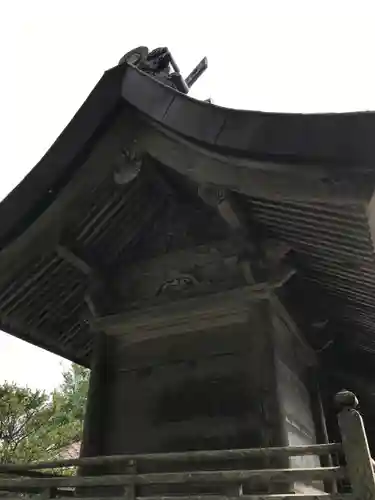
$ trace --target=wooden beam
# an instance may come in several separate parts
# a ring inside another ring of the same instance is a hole
[[[237,323],[245,323],[248,319],[249,305],[250,301],[268,300],[270,292],[269,284],[259,284],[257,285],[249,286],[172,301],[163,301],[157,305],[131,310],[124,313],[108,316],[92,320],[91,326],[94,331],[103,331],[110,335],[121,336],[123,342],[131,344],[154,338],[158,338],[178,334]]]
[[[364,213],[368,197],[369,186],[366,177],[353,179],[353,175],[348,174],[333,177],[326,165],[311,165],[307,168],[302,165],[282,164],[266,160],[258,160],[251,158],[232,157],[211,151],[190,141],[175,133],[162,127],[152,130],[150,125],[150,133],[144,135],[141,139],[145,151],[159,162],[184,175],[199,184],[209,183],[251,196],[274,200],[312,202],[328,202],[333,205],[363,204]],[[330,174],[333,182],[326,182]]]
[[[246,219],[233,199],[230,192],[226,189],[220,188],[210,184],[202,184],[198,186],[198,193],[204,202],[217,210],[222,218],[234,232],[241,234],[244,240],[249,244],[253,243],[249,239],[249,229],[246,223]]]
[[[233,232],[235,243],[242,248],[236,249],[242,253],[245,252],[248,256],[242,263],[243,272],[246,280],[249,284],[254,282],[252,268],[260,259],[270,265],[270,267],[275,267],[287,254],[291,249],[290,245],[274,240],[267,239],[257,240],[252,233],[251,228],[244,214],[233,198],[232,194],[227,190],[218,188],[212,185],[198,185],[198,191],[199,195],[207,204],[216,209],[222,218],[227,224]],[[284,268],[275,281],[281,280],[284,284],[296,271],[290,269],[286,273]]]
[[[106,456],[98,456],[62,459],[51,461],[45,461],[15,464],[0,464],[0,473],[8,473],[14,471],[20,472],[25,471],[66,467],[87,466],[100,466],[119,463],[126,463],[132,460],[141,463],[167,463],[182,462],[203,463],[216,461],[230,461],[245,460],[257,458],[284,456],[308,456],[315,455],[320,456],[342,452],[342,444],[336,443],[312,445],[240,449],[218,450],[209,450],[182,452],[173,452],[146,454],[129,454]]]
[[[209,264],[215,259],[215,255],[222,255],[226,257],[231,256],[236,256],[238,250],[230,239],[222,240],[213,241],[208,244],[195,246],[169,252],[150,259],[140,261],[133,264],[133,267],[150,269],[163,267],[168,268],[174,267],[179,268],[182,261],[186,268],[188,264],[202,266]],[[268,260],[273,263],[277,263],[283,259],[291,250],[291,246],[281,241],[271,238],[267,238],[262,241],[263,252]]]
[[[219,495],[187,495],[172,496],[174,495],[162,496],[145,496],[137,497],[137,500],[355,500],[351,494],[335,494],[327,496],[326,494],[318,494],[315,492],[310,494],[301,494],[295,493],[287,494],[283,493],[273,494],[255,494]],[[109,500],[124,500],[124,497],[118,498],[111,497]],[[83,499],[76,499],[79,500],[97,500],[95,499],[85,498]]]
[[[290,469],[228,470],[176,472],[112,475],[84,477],[76,476],[70,476],[54,478],[44,478],[0,479],[0,489],[15,490],[31,488],[76,487],[109,486],[134,484],[138,485],[165,484],[223,484],[257,480],[263,480],[279,482],[324,480],[333,478],[342,479],[346,477],[346,471],[344,467],[326,467],[328,468]]]
[[[234,241],[237,243],[239,254],[246,254],[246,257],[240,263],[247,283],[251,284],[255,283],[253,270],[253,266],[257,264],[261,255],[259,242],[255,244],[249,233],[249,229],[241,212],[235,205],[229,192],[225,189],[219,189],[212,185],[207,185],[203,184],[198,186],[198,192],[201,198],[209,205],[215,208],[232,231]]]
[[[96,272],[83,258],[79,256],[66,246],[59,243],[56,247],[56,251],[60,258],[61,258],[70,264],[85,275],[87,276],[91,276]]]
[[[84,296],[84,300],[92,317],[94,318],[98,316],[98,311],[91,294],[87,292],[86,292]]]

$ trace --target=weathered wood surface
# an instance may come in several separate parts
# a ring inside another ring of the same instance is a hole
[[[363,421],[361,415],[355,408],[358,402],[353,394],[347,391],[343,391],[336,396],[336,401],[342,408],[339,414],[338,419],[342,437],[343,447],[347,464],[348,474],[352,487],[354,498],[357,500],[375,500],[375,478],[373,470],[373,465]]]
[[[135,500],[137,491],[136,486],[134,481],[126,486],[125,487],[124,492],[124,496],[125,500]],[[137,463],[134,461],[130,461],[127,466],[126,468],[126,472],[133,475],[133,478],[136,474],[137,470]]]
[[[235,289],[218,292],[214,290],[204,296],[192,297],[155,305],[149,307],[132,310],[124,313],[103,317],[93,320],[91,326],[94,330],[103,331],[111,335],[118,335],[132,343],[152,338],[182,333],[215,326],[224,326],[239,322],[244,323],[247,319],[249,301],[257,301],[269,298],[270,287],[266,282],[258,285],[240,287]]]
[[[4,464],[0,465],[0,472],[17,471],[24,471],[53,468],[95,465],[99,466],[120,463],[125,463],[133,460],[139,462],[191,462],[196,463],[217,460],[240,460],[263,457],[282,456],[325,455],[333,453],[338,453],[342,451],[341,444],[336,443],[305,446],[297,446],[243,449],[199,451],[168,453],[146,454],[130,454],[107,456],[97,456],[74,459],[63,459],[52,461],[44,461],[25,464]]]
[[[68,247],[66,245],[58,244],[56,247],[56,251],[59,257],[66,261],[85,275],[90,276],[95,275],[95,270],[81,257],[74,252]]]
[[[81,452],[81,457],[95,457],[105,453],[104,449],[105,441],[104,437],[105,415],[103,411],[103,406],[107,405],[106,397],[108,392],[108,386],[111,382],[111,371],[113,367],[111,361],[111,353],[113,349],[113,340],[101,332],[97,332],[94,340],[94,344],[91,362],[91,370],[87,403],[84,422]],[[75,464],[79,467],[78,472],[79,475],[89,475],[92,473],[101,473],[97,466],[94,471],[90,468],[91,462],[85,463],[86,458],[82,458]],[[46,468],[54,468],[59,461],[56,461]],[[37,469],[45,469],[42,464],[38,464]]]
[[[324,167],[316,165],[304,170],[301,176],[301,168],[296,176],[290,172],[295,166],[284,164],[287,170],[281,171],[280,164],[270,161],[259,161],[255,159],[235,157],[212,152],[208,155],[206,150],[170,132],[166,134],[155,129],[141,138],[144,149],[153,158],[199,184],[211,183],[217,186],[224,186],[229,189],[250,196],[275,200],[285,199],[297,200],[301,202],[322,201],[329,200],[331,204],[358,203],[362,196],[366,200],[366,178],[357,179],[355,184],[350,176],[342,175],[335,178],[335,182],[327,183],[327,171]]]
[[[314,500],[352,500],[353,496],[349,494],[335,495],[331,495],[323,494],[319,495],[305,494],[269,494],[259,495],[253,494],[255,495],[242,495],[240,500]],[[239,497],[218,495],[191,495],[189,496],[152,496],[148,497],[146,496],[138,497],[138,500],[238,500]],[[111,498],[105,500],[115,500]]]
[[[353,500],[353,496],[349,494],[326,495],[324,494],[320,495],[300,494],[276,494],[268,495],[242,495],[240,500]],[[221,495],[192,495],[188,496],[151,496],[150,497],[144,496],[136,497],[136,500],[238,500],[238,497],[234,497]],[[124,496],[106,496],[84,497],[74,496],[75,500],[124,500]],[[8,500],[20,500],[21,497],[16,495],[4,497]],[[43,497],[35,495],[33,498],[37,499]],[[59,492],[59,498],[64,498]]]
[[[319,383],[318,371],[316,367],[309,367],[308,385],[311,399],[311,406],[313,418],[315,425],[315,429],[317,441],[323,443],[329,443],[329,438],[325,412],[322,399],[321,390]],[[338,492],[337,482],[333,481],[324,481],[324,491],[328,493],[335,494]],[[323,467],[335,466],[332,454],[320,456],[320,465]]]
[[[331,468],[297,469],[275,469],[220,471],[205,471],[158,473],[96,476],[84,477],[77,476],[41,479],[40,478],[4,479],[0,480],[0,490],[7,490],[12,491],[21,489],[36,488],[80,487],[126,485],[187,484],[211,484],[240,483],[247,481],[260,480],[282,482],[323,480],[331,478],[342,479],[346,477],[346,470],[342,467],[329,467]]]
[[[249,303],[264,300],[269,300],[277,284],[268,282],[221,291],[208,287],[203,295],[170,301],[156,299],[146,307],[135,306],[126,312],[97,318],[91,320],[91,328],[95,331],[103,331],[108,334],[121,338],[123,345],[136,343],[142,341],[201,330],[246,323],[248,318]]]

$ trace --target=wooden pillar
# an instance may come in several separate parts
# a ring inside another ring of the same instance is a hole
[[[336,395],[336,402],[341,411],[338,416],[339,425],[342,437],[342,442],[344,450],[349,477],[352,488],[354,498],[359,500],[375,500],[375,480],[373,468],[373,461],[371,457],[364,425],[361,415],[356,409],[358,405],[358,401],[354,394],[348,391],[342,391]]]
[[[315,427],[317,444],[328,444],[329,440],[328,431],[326,423],[326,419],[319,384],[318,371],[316,367],[315,367],[309,371],[309,389],[311,400],[311,408]],[[324,480],[324,488],[327,493],[337,493],[337,484],[336,480]],[[321,467],[331,467],[334,465],[333,460],[331,455],[320,455],[320,461]]]
[[[106,408],[108,407],[109,391],[109,387],[112,376],[112,347],[113,340],[103,333],[100,332],[96,334],[93,350],[90,379],[86,411],[84,422],[82,446],[81,449],[81,457],[101,456],[105,454],[106,425],[107,419]],[[95,475],[99,473],[98,467],[84,467],[78,472],[82,475]]]
[[[250,352],[253,376],[257,378],[256,382],[259,393],[259,400],[264,421],[264,426],[262,430],[263,440],[262,446],[267,447],[279,447],[288,446],[287,438],[284,427],[284,421],[278,388],[277,377],[275,332],[271,320],[271,309],[269,301],[265,300],[257,302],[255,315],[258,316],[257,320],[258,327],[254,335],[252,348]],[[271,462],[273,466],[282,468],[288,466],[288,458],[284,457],[279,457]]]
[[[252,346],[249,352],[249,368],[256,388],[255,392],[258,398],[261,414],[262,428],[258,430],[262,436],[262,447],[283,447],[288,445],[287,435],[285,430],[284,419],[278,386],[277,353],[276,331],[272,322],[272,311],[270,302],[266,299],[257,302],[251,313],[250,318],[251,323],[256,326],[253,333]],[[289,468],[289,457],[281,455],[277,457],[266,458],[260,466],[267,468]],[[291,485],[283,483],[278,484],[274,483],[270,485],[262,485],[270,493],[287,493],[291,491]]]

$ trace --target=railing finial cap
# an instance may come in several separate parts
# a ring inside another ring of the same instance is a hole
[[[336,406],[341,410],[345,408],[349,408],[354,409],[358,407],[359,403],[359,402],[356,396],[353,392],[344,389],[342,390],[336,394],[335,399]]]

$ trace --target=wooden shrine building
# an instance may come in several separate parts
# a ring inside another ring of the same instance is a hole
[[[83,456],[302,445],[334,441],[337,432],[333,396],[342,387],[358,393],[371,447],[375,445],[375,343],[375,201],[375,113],[322,114],[310,115],[266,113],[228,109],[190,98],[186,93],[194,78],[183,80],[165,48],[150,53],[143,47],[127,54],[114,69],[107,71],[51,149],[0,205],[0,329],[92,369],[82,451]],[[314,457],[303,457],[296,465],[314,464]]]

